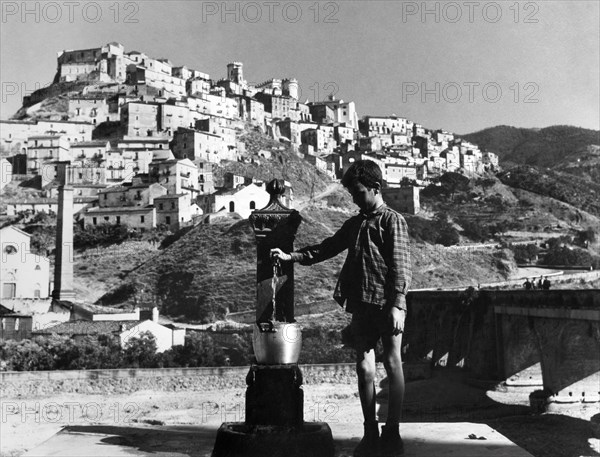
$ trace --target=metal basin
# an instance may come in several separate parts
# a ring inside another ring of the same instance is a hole
[[[292,364],[298,362],[302,344],[301,329],[297,323],[287,323],[275,322],[273,325],[273,331],[264,331],[255,323],[253,329],[253,346],[256,359],[259,364],[275,365],[280,364]]]

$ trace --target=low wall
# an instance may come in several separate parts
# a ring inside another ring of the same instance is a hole
[[[123,394],[144,390],[167,391],[199,391],[227,389],[231,388],[245,390],[248,366],[234,367],[166,368],[158,369],[121,369],[99,370],[72,370],[21,372],[0,372],[0,397],[5,398],[41,396],[59,393],[106,394]],[[305,385],[326,383],[349,384],[356,384],[355,364],[351,363],[336,364],[300,365]],[[423,379],[431,376],[431,367],[429,363],[406,363],[405,374],[407,380]],[[378,363],[378,379],[384,379],[385,371],[382,365]]]

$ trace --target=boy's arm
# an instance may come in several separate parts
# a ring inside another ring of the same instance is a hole
[[[355,240],[349,240],[350,227],[352,219],[350,219],[332,236],[324,240],[319,244],[305,247],[293,252],[286,254],[277,248],[271,250],[271,255],[278,258],[282,261],[291,261],[300,263],[302,265],[311,265],[331,258],[340,253],[348,247],[348,243]]]
[[[385,306],[389,308],[394,307],[406,311],[406,295],[410,286],[412,275],[409,238],[407,225],[403,217],[397,213],[389,217],[387,226],[385,231],[386,235],[385,242],[386,247],[384,257],[388,270],[386,278],[385,291],[385,297],[386,301]]]

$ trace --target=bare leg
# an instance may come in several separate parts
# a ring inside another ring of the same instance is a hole
[[[379,448],[379,429],[376,417],[375,376],[376,371],[375,356],[375,351],[372,349],[366,352],[357,352],[357,363],[358,387],[364,419],[364,436],[358,445],[354,450],[353,457],[366,457],[376,455]]]
[[[386,335],[382,337],[383,349],[383,359],[389,383],[389,398],[387,424],[394,425],[400,423],[405,387],[405,383],[402,364],[401,351],[402,334],[396,336],[390,335]]]
[[[372,349],[367,352],[357,352],[357,363],[356,367],[358,380],[358,387],[365,424],[376,423],[376,412],[375,379],[376,370],[375,355],[375,351]]]

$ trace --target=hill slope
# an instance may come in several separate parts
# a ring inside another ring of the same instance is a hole
[[[497,153],[501,162],[510,162],[516,164],[524,164],[551,168],[566,160],[575,160],[586,153],[589,145],[600,145],[600,131],[585,129],[577,127],[557,125],[541,129],[528,129],[505,126],[498,126],[461,136],[462,138],[479,145],[482,149]]]
[[[193,229],[157,256],[128,274],[123,284],[101,299],[102,303],[115,306],[132,304],[137,291],[143,290],[152,296],[161,305],[162,313],[188,320],[207,322],[223,317],[227,311],[233,312],[253,309],[255,296],[256,253],[254,235],[248,223],[244,221],[231,221],[216,225],[199,225]],[[510,271],[511,260],[501,253],[481,253],[465,252],[412,242],[413,274],[413,288],[444,287],[506,279]],[[331,296],[345,256],[341,255],[335,258],[311,267],[296,266],[295,271],[295,300],[297,305],[319,303],[329,309],[338,308]],[[318,242],[330,235],[349,217],[350,213],[312,206],[300,212],[303,218],[294,245],[302,246]]]

